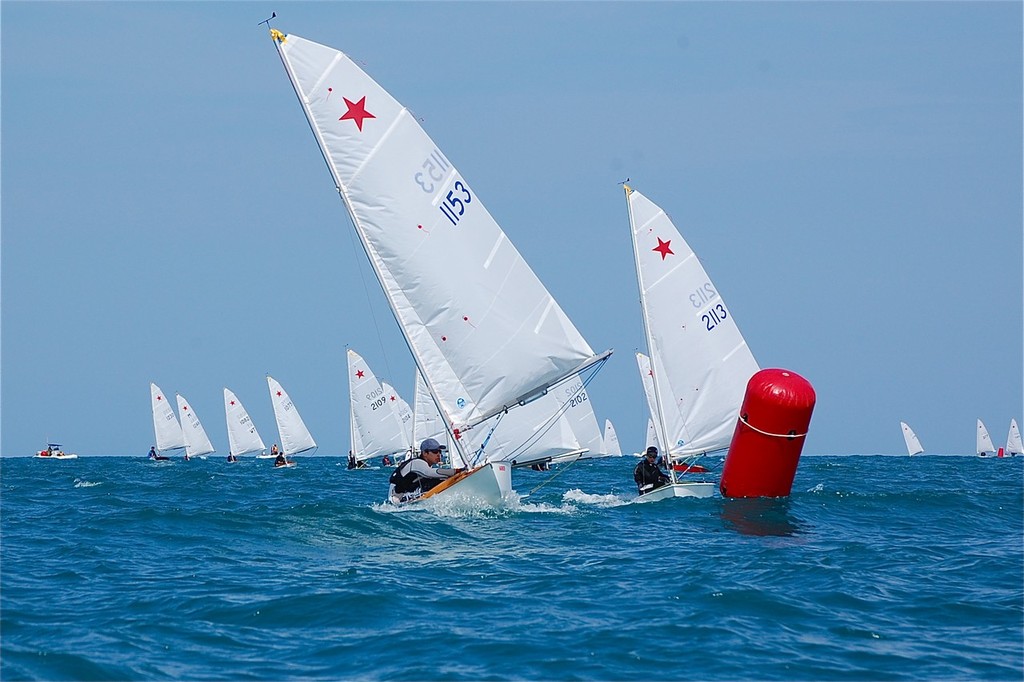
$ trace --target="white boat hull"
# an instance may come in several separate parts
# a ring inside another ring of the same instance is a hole
[[[714,483],[706,482],[685,482],[662,486],[642,495],[637,498],[636,502],[652,502],[675,497],[707,498],[712,496],[716,487]]]
[[[55,460],[62,460],[77,459],[79,455],[75,454],[64,454],[56,455],[58,454],[51,455],[39,454],[35,454],[35,458]]]
[[[511,483],[512,464],[504,462],[489,462],[477,468],[455,482],[447,485],[443,483],[417,499],[402,503],[404,505],[434,500],[445,503],[455,501],[483,504],[496,507],[500,506],[512,490]]]

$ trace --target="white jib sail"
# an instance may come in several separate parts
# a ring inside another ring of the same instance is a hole
[[[454,429],[473,425],[573,374],[608,355],[596,355],[484,207],[471,184],[466,181],[406,109],[340,51],[295,36],[273,31],[276,46],[372,265],[429,388]]]
[[[318,447],[288,395],[277,381],[268,375],[267,379],[276,421],[281,442],[281,451],[286,455],[291,455],[303,452]]]
[[[266,447],[246,410],[233,392],[224,387],[225,411],[230,454],[235,457],[254,452],[262,452]]]
[[[176,393],[178,411],[181,416],[181,426],[184,437],[186,453],[189,457],[204,455],[215,452],[215,450],[202,425],[197,415],[182,395]]]
[[[352,451],[357,461],[364,461],[373,458],[407,451],[410,446],[410,437],[396,409],[397,401],[393,392],[384,388],[363,358],[350,348],[347,352],[352,433],[351,437]]]
[[[644,451],[639,454],[643,455],[647,448],[652,446],[658,448],[659,452],[661,452],[660,444],[656,428],[655,427],[653,419],[648,419]]]
[[[995,449],[989,433],[982,421],[978,418],[977,423],[977,437],[976,441],[977,445],[977,455],[995,454]]]
[[[185,442],[181,427],[168,400],[159,387],[151,382],[151,400],[157,452],[161,451],[184,448]]]
[[[1006,455],[1017,455],[1024,454],[1024,446],[1018,426],[1015,419],[1011,419],[1005,451]]]
[[[611,456],[622,456],[621,446],[611,420],[606,419],[605,424],[603,442],[603,452]]]
[[[909,425],[901,421],[900,423],[907,449],[909,455],[913,456],[925,452],[918,438]]]
[[[640,193],[626,186],[627,198],[641,300],[658,409],[652,413],[662,442],[672,458],[727,448],[730,443],[748,380],[759,368],[725,303],[692,250],[663,210]]]

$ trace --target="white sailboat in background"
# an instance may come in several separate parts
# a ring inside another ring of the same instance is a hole
[[[382,380],[381,385],[387,395],[400,422],[406,439],[412,444],[412,430],[414,417],[411,406],[404,399],[393,386]]]
[[[644,450],[635,454],[642,457],[648,448],[653,447],[658,448],[659,452],[662,451],[653,419],[649,418],[648,420]]]
[[[182,395],[176,394],[178,411],[181,416],[181,428],[185,444],[185,458],[199,457],[216,452],[198,417]]]
[[[746,384],[759,369],[730,312],[696,256],[665,212],[638,191],[625,187],[655,403],[652,418],[673,483],[640,495],[643,501],[682,496],[708,497],[713,494],[713,482],[680,482],[674,465],[703,454],[727,448],[731,441]]]
[[[226,421],[229,444],[230,461],[239,456],[252,453],[262,453],[266,447],[247,412],[235,394],[225,387],[223,390],[225,407]]]
[[[606,418],[603,439],[603,452],[610,456],[621,456],[622,452],[618,437],[611,421]]]
[[[643,353],[637,351],[636,359],[648,408],[648,414],[657,415],[657,406],[651,366],[649,357]],[[649,447],[656,447],[661,452],[660,443],[654,423],[653,416],[648,417],[644,448],[633,454],[642,458]]]
[[[905,441],[908,453],[911,456],[923,453],[924,450],[917,436],[908,424],[901,421],[900,424]]]
[[[267,374],[267,380],[280,439],[281,443],[281,453],[286,457],[315,449],[317,445],[304,423],[295,406],[281,385],[272,377]],[[288,465],[295,464],[288,461]]]
[[[156,443],[155,444],[156,455],[155,459],[167,459],[162,453],[169,450],[185,449],[185,442],[182,429],[175,414],[164,393],[155,383],[151,383],[151,401]]]
[[[359,465],[375,457],[403,455],[412,449],[411,412],[409,416],[409,423],[404,422],[400,410],[400,400],[391,387],[380,382],[362,357],[350,348],[347,353],[350,407],[350,451]]]
[[[1018,426],[1015,419],[1011,419],[1005,450],[1006,456],[1015,456],[1024,454],[1024,446]]]
[[[271,30],[274,42],[354,227],[430,393],[452,437],[449,441],[471,468],[427,492],[422,499],[444,491],[498,504],[511,490],[511,466],[484,453],[470,453],[462,442],[474,428],[485,428],[485,422],[546,393],[552,387],[604,360],[611,352],[596,355],[496,223],[469,184],[417,123],[416,118],[342,52],[298,37]]]
[[[418,449],[420,443],[427,438],[433,438],[446,445],[448,454],[455,451],[447,444],[448,434],[443,420],[421,374],[416,370],[416,384],[413,408],[413,431],[412,440],[414,451]],[[463,462],[457,466],[464,466]]]
[[[980,419],[977,419],[976,453],[980,457],[987,457],[996,453],[996,449],[990,437],[988,430]]]

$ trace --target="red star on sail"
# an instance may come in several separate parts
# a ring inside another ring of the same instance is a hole
[[[281,397],[283,392],[279,391],[275,394],[279,397]]]
[[[670,248],[671,240],[666,241],[662,241],[659,236],[658,241],[658,246],[651,250],[660,252],[663,260],[665,260],[666,256],[670,254],[674,255],[674,252]]]
[[[162,396],[157,395],[157,400],[162,400]]]
[[[235,405],[235,401],[230,401],[230,405]]]
[[[364,373],[362,370],[358,370],[356,374],[357,378],[364,378]]]
[[[365,102],[366,98],[364,95],[359,101],[354,103],[346,98],[343,99],[348,109],[344,115],[339,118],[339,121],[348,120],[352,120],[356,123],[358,130],[362,132],[363,122],[366,118],[374,118],[376,117],[365,109]]]
[[[390,400],[393,401],[397,400],[396,399],[394,395],[392,395],[391,397],[390,395]]]

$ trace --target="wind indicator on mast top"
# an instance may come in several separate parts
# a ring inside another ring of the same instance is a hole
[[[272,19],[276,18],[276,12],[272,12],[272,16],[269,18],[261,22],[259,22],[258,26],[266,23],[269,29],[269,23]]]

